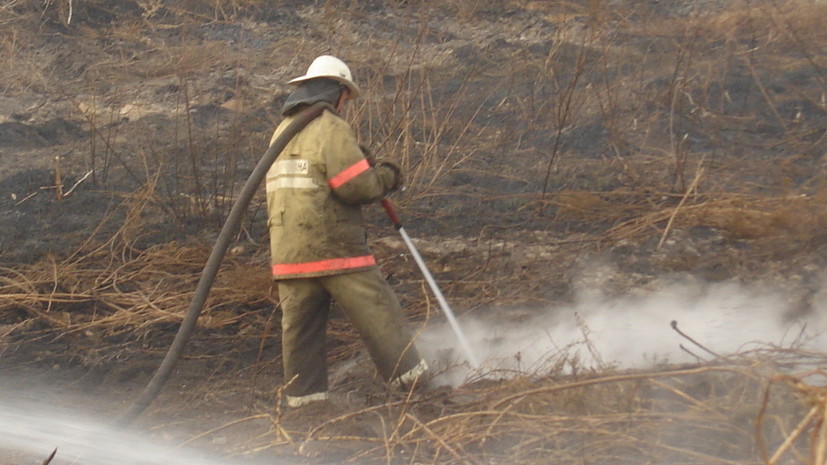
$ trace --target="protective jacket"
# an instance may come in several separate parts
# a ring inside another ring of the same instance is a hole
[[[327,276],[372,268],[377,264],[367,245],[360,204],[379,201],[398,184],[398,169],[387,163],[371,166],[358,144],[354,133],[346,121],[333,112],[326,110],[320,116],[312,121],[292,139],[268,172],[266,179],[268,214],[268,226],[270,231],[272,272],[275,279],[283,279]],[[270,143],[287,127],[294,117],[287,117],[277,128]]]

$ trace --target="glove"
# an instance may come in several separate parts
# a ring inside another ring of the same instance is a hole
[[[364,156],[370,165],[371,166],[377,168],[386,167],[390,169],[394,176],[394,180],[389,192],[393,192],[398,190],[404,185],[404,178],[400,169],[395,163],[384,161],[377,161],[373,156],[369,147],[362,144],[358,144]]]
[[[401,169],[395,164],[391,162],[385,161],[381,161],[376,164],[376,168],[387,168],[393,173],[394,177],[394,181],[390,189],[390,193],[398,190],[403,186],[404,182],[404,178],[402,174]]]

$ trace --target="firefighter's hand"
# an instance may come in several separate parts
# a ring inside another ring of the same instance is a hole
[[[394,182],[390,190],[391,192],[399,190],[403,186],[404,182],[404,178],[402,174],[401,169],[395,164],[391,162],[385,161],[381,161],[376,164],[376,168],[388,168],[394,175]]]

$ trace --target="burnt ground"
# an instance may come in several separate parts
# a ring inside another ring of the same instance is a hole
[[[472,2],[284,1],[272,7],[255,2],[115,2],[100,0],[39,2],[19,0],[0,7],[0,43],[7,52],[0,78],[0,363],[4,389],[22,393],[34,385],[84,395],[67,403],[113,416],[141,389],[167,349],[218,229],[279,119],[278,109],[290,90],[284,82],[300,74],[314,56],[328,52],[348,60],[366,96],[353,104],[348,115],[374,153],[402,164],[409,186],[393,198],[449,301],[464,315],[509,320],[573,299],[577,286],[593,286],[610,295],[645,291],[664,276],[688,275],[709,282],[770,283],[791,295],[790,314],[807,314],[821,291],[827,250],[825,163],[827,37],[817,20],[826,7],[812,2],[619,1],[584,5],[545,1]],[[140,422],[168,442],[181,441],[242,418],[262,415],[194,441],[224,453],[274,453],[302,463],[325,463],[356,456],[364,443],[328,443],[311,452],[271,431],[276,417],[286,431],[305,432],[337,414],[404,398],[375,380],[356,337],[339,314],[332,323],[330,355],[338,403],[330,411],[273,413],[280,372],[277,301],[266,276],[267,246],[262,195],[256,197],[197,333],[168,388]],[[415,325],[439,315],[403,244],[377,207],[367,207],[370,237],[381,265]],[[375,424],[365,421],[342,426],[338,436],[377,436]],[[421,406],[467,402],[440,390],[436,401]],[[611,270],[596,277],[586,273],[600,263]]]

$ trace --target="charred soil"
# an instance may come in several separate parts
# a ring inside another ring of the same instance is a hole
[[[768,283],[789,293],[789,317],[826,310],[821,299],[827,251],[827,34],[823,25],[827,4],[807,1],[727,2],[704,0],[578,2],[529,1],[255,0],[214,1],[13,0],[0,7],[0,48],[5,50],[0,92],[0,390],[113,418],[135,397],[160,362],[180,322],[218,229],[276,127],[290,78],[300,75],[313,57],[327,52],[346,59],[364,91],[347,113],[365,146],[403,167],[408,187],[394,197],[408,229],[454,309],[465,317],[514,322],[573,299],[583,286],[610,295],[644,293],[665,276],[688,276],[708,282]],[[790,394],[814,395],[816,388],[765,374],[772,355],[631,373],[615,367],[585,367],[563,356],[543,369],[491,379],[480,375],[459,388],[403,393],[381,384],[348,321],[335,311],[330,325],[331,403],[302,410],[281,410],[278,297],[267,274],[268,246],[263,195],[257,195],[218,277],[194,337],[168,386],[138,424],[167,443],[191,442],[229,457],[280,459],[287,463],[557,463],[590,460],[758,463],[762,450],[777,448],[808,410]],[[444,321],[405,246],[378,207],[366,207],[370,242],[415,328]],[[11,451],[4,465],[36,460]],[[688,435],[659,427],[680,421]],[[804,455],[811,444],[791,441]]]

